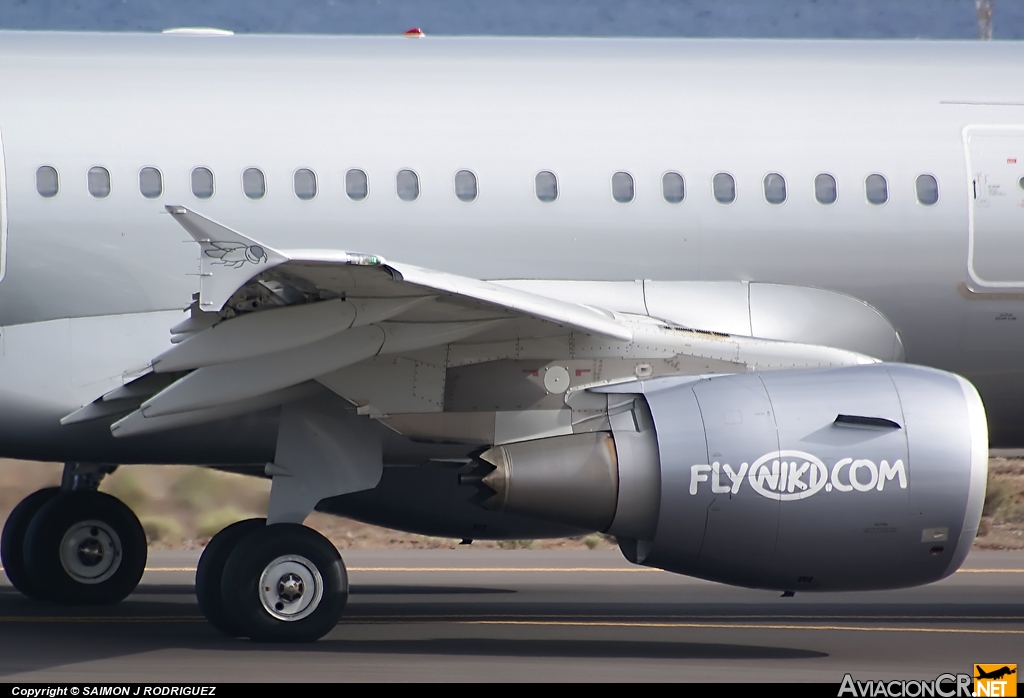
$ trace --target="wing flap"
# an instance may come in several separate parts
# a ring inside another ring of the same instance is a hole
[[[356,317],[356,312],[352,305],[338,299],[317,303],[282,307],[263,312],[252,313],[217,324],[175,345],[154,359],[152,364],[154,372],[161,373],[191,369],[242,360],[295,348],[314,342],[351,327]]]
[[[313,395],[323,390],[319,384],[312,382],[306,382],[245,400],[222,404],[215,407],[194,410],[156,417],[145,417],[140,410],[135,410],[112,424],[110,428],[113,435],[118,438],[144,435],[209,423],[270,408]]]
[[[587,295],[561,300],[514,285],[494,283],[385,260],[378,256],[327,250],[276,250],[178,205],[166,209],[201,246],[200,292],[189,319],[172,329],[172,346],[153,360],[151,374],[113,391],[65,418],[65,423],[127,415],[111,425],[115,436],[131,436],[207,422],[287,402],[297,386],[310,385],[341,370],[358,371],[377,356],[389,356],[410,370],[387,370],[377,381],[354,381],[365,395],[347,395],[346,381],[321,381],[371,414],[383,414],[382,406],[413,405],[412,410],[444,410],[446,373],[453,366],[502,360],[617,360],[596,368],[602,382],[614,382],[649,374],[654,359],[685,373],[698,364],[716,372],[846,365],[875,361],[859,353],[819,345],[759,339],[685,329],[643,314],[618,313],[586,305]],[[380,396],[403,396],[402,401],[382,402]]]

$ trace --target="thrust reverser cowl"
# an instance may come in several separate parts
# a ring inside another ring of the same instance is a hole
[[[658,380],[614,388],[618,405],[631,389],[641,411],[653,416],[653,428],[645,430],[635,408],[627,430],[621,413],[611,419],[613,433],[579,434],[503,446],[487,455],[498,467],[490,479],[501,493],[490,502],[512,512],[616,533],[624,553],[635,562],[693,576],[750,587],[792,590],[845,590],[895,588],[932,582],[954,572],[963,562],[977,532],[985,491],[988,449],[984,409],[973,385],[953,374],[899,363],[815,371],[791,371],[723,376],[686,382]],[[654,453],[656,483],[650,487],[641,476]],[[639,511],[655,512],[649,524],[637,524]],[[618,490],[610,504],[608,492],[617,478]]]

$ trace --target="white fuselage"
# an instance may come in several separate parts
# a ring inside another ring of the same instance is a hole
[[[1024,174],[1024,141],[1012,135],[1024,122],[1024,89],[1012,77],[1024,60],[1024,45],[1001,43],[402,38],[113,35],[0,33],[0,131],[5,209],[0,314],[5,344],[0,366],[0,452],[27,457],[51,457],[57,418],[100,395],[168,346],[166,331],[198,290],[196,250],[163,209],[180,203],[275,247],[357,250],[469,277],[598,280],[752,280],[820,287],[848,293],[880,309],[900,332],[908,361],[960,372],[976,384],[987,404],[993,445],[1024,445],[1024,258],[1018,283],[1013,277],[1014,243],[1002,255],[1012,269],[1000,285],[977,284],[968,273],[974,180],[965,146],[965,129],[982,125],[1004,130],[1011,181]],[[127,322],[142,339],[123,352],[104,346],[103,327]],[[453,177],[461,169],[476,174],[479,196],[469,203],[457,199]],[[265,173],[266,195],[255,201],[243,193],[242,172],[251,166]],[[213,197],[198,200],[191,190],[191,172],[207,167],[216,178]],[[770,172],[785,177],[787,198],[779,206],[766,202],[761,183]],[[715,173],[729,173],[736,182],[736,200],[726,206],[712,196]],[[823,172],[836,178],[838,197],[830,206],[815,201],[814,179]],[[612,199],[612,176],[627,171],[635,181],[635,198],[627,204]],[[887,179],[888,202],[875,206],[866,199],[865,178],[877,172]],[[304,201],[294,194],[293,177],[302,168],[316,173],[317,196]],[[90,195],[86,175],[93,166],[108,170],[112,188],[104,199]],[[535,176],[543,170],[557,176],[558,199],[545,204],[535,194]],[[403,201],[396,192],[396,173],[415,171],[421,192],[415,201]],[[662,195],[662,177],[669,171],[684,176],[685,199],[671,204]],[[149,166],[161,172],[162,193],[154,199],[140,194],[139,171]],[[924,173],[938,181],[938,203],[919,204],[914,182]],[[36,190],[41,165],[57,170],[60,193],[47,199]],[[369,194],[359,202],[346,195],[346,172],[365,171]],[[1024,190],[1002,192],[1024,217]],[[998,259],[1001,237],[984,252]],[[60,451],[74,457],[71,437]],[[102,368],[86,357],[105,356]]]

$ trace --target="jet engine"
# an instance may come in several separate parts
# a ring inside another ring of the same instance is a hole
[[[463,479],[479,486],[485,508],[615,535],[625,556],[635,563],[735,585],[782,590],[858,590],[906,587],[934,581],[953,573],[965,559],[978,528],[986,485],[988,448],[985,412],[975,388],[960,376],[912,365],[877,364],[827,370],[762,372],[711,377],[673,377],[603,388],[608,419],[601,430],[501,445],[482,453],[479,467]]]

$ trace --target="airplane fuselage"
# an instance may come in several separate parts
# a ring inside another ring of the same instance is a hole
[[[164,204],[183,204],[278,248],[333,248],[365,252],[475,278],[595,280],[745,280],[822,287],[854,296],[880,309],[900,333],[908,361],[955,371],[974,381],[986,403],[993,446],[1024,446],[1024,261],[1007,231],[974,231],[979,166],[972,167],[970,133],[997,134],[1006,159],[997,173],[989,152],[984,175],[1016,184],[1024,166],[1024,95],[1012,75],[1024,59],[1024,46],[1004,43],[498,39],[25,34],[0,33],[0,125],[5,209],[0,314],[5,345],[0,374],[3,455],[44,458],[73,453],[72,437],[58,436],[57,418],[110,389],[110,381],[164,350],[169,327],[198,289],[196,249],[164,211]],[[144,337],[126,356],[112,349],[111,370],[76,365],[76,349],[94,342],[93,327],[131,314]],[[1024,232],[1024,190],[1004,184],[996,190],[1010,223]],[[457,197],[456,172],[474,174],[477,194],[470,202]],[[835,202],[820,203],[814,180],[823,173],[835,178]],[[634,198],[617,202],[612,178],[621,171],[633,180]],[[39,167],[55,169],[59,189],[53,197],[40,194]],[[144,167],[159,171],[160,192],[148,198],[139,189]],[[538,198],[538,172],[555,175],[557,199]],[[666,173],[683,178],[682,201],[666,200]],[[939,200],[921,203],[919,176],[933,176]],[[776,174],[786,182],[783,202],[765,191],[766,177]],[[89,187],[93,167],[109,173],[109,193]],[[366,197],[350,196],[350,171],[366,176]],[[885,177],[885,202],[865,189],[870,175]],[[212,196],[196,185],[197,167],[213,173]],[[395,183],[405,170],[415,174],[416,197]],[[733,199],[714,186],[719,174],[733,177]],[[263,195],[257,186],[242,181],[250,167],[263,174]],[[120,457],[147,460],[143,447]]]

